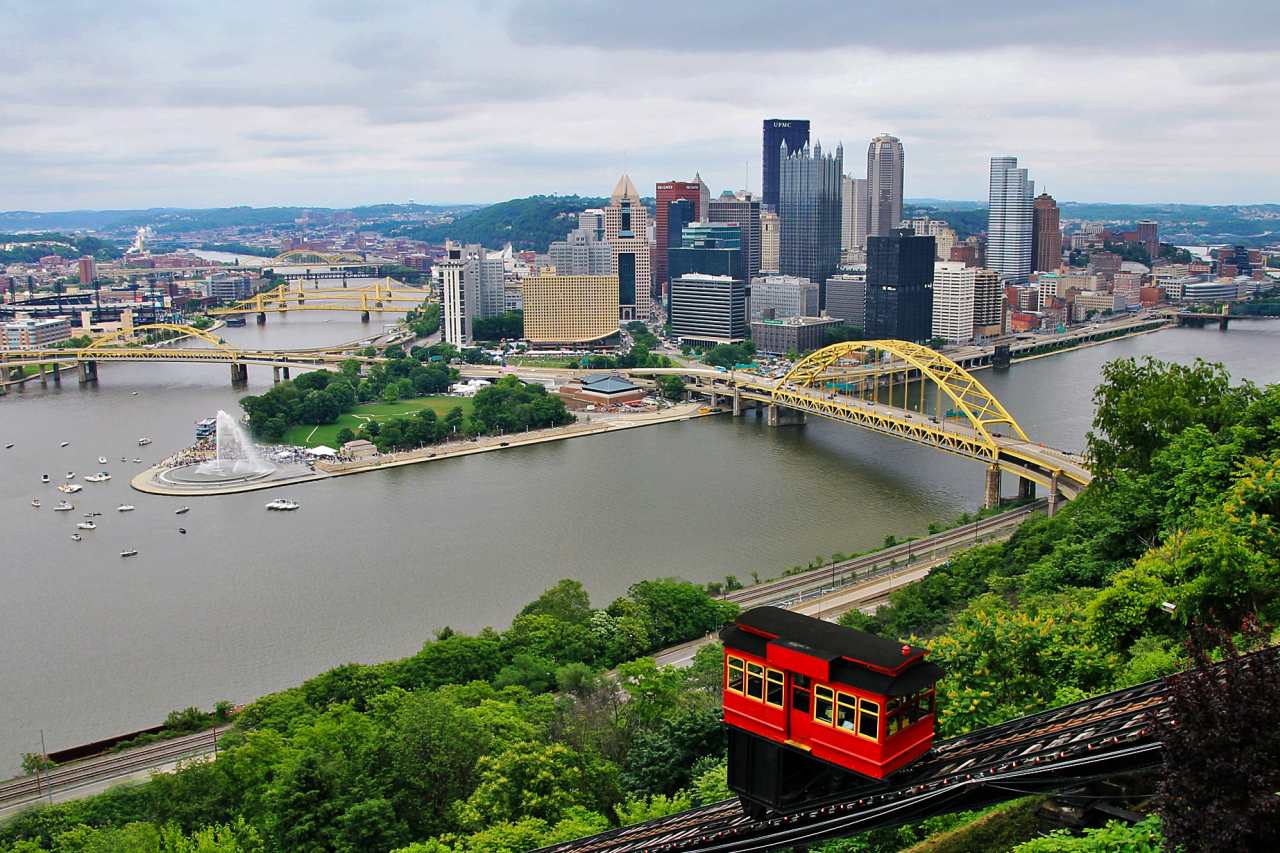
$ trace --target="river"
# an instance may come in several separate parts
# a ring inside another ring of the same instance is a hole
[[[867,549],[889,534],[918,534],[979,505],[984,472],[973,463],[818,419],[801,428],[770,429],[754,418],[708,418],[333,479],[282,491],[304,504],[296,514],[267,513],[262,505],[277,492],[188,499],[190,514],[174,516],[181,499],[138,494],[127,483],[139,466],[118,459],[138,455],[149,463],[190,442],[194,422],[270,386],[270,371],[251,367],[249,391],[231,389],[226,365],[102,364],[98,387],[80,388],[70,373],[59,388],[34,385],[0,400],[0,449],[0,770],[15,767],[22,751],[38,751],[42,728],[50,751],[156,723],[172,708],[252,699],[344,662],[382,660],[412,653],[439,628],[505,627],[518,608],[561,577],[580,578],[601,606],[639,579],[677,575],[694,581],[772,574],[820,555]],[[1035,440],[1078,450],[1092,415],[1090,396],[1105,360],[1128,355],[1223,361],[1237,377],[1280,382],[1280,323],[1238,323],[1226,334],[1211,330],[1168,330],[979,374]],[[372,331],[350,314],[314,312],[221,332],[243,346],[312,346],[352,340]],[[59,482],[69,469],[79,477],[105,467],[114,479],[74,495],[75,513],[52,513],[59,494],[38,481],[43,472]],[[79,544],[68,538],[83,510],[105,513]],[[127,546],[140,552],[128,561],[117,556]],[[123,501],[137,506],[135,513],[116,513]]]

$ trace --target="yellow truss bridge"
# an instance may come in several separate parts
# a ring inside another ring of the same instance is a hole
[[[971,374],[941,353],[920,345],[894,340],[843,342],[811,353],[778,380],[744,372],[685,368],[632,370],[635,375],[670,374],[689,376],[695,380],[694,389],[711,396],[714,405],[721,397],[732,399],[734,414],[741,414],[745,402],[767,407],[771,425],[812,414],[924,445],[987,464],[987,505],[998,503],[1001,470],[1019,476],[1021,496],[1031,496],[1036,484],[1048,490],[1051,510],[1059,497],[1075,498],[1092,479],[1083,458],[1033,441],[994,395]]]
[[[296,311],[337,311],[360,312],[366,319],[370,312],[406,312],[420,305],[431,298],[430,290],[399,287],[395,287],[391,278],[360,288],[323,288],[304,289],[302,280],[291,285],[284,284],[227,307],[212,309],[207,312],[210,316],[229,316],[245,314],[258,314],[260,322],[264,322],[267,313],[287,314]]]
[[[384,360],[335,350],[303,350],[295,351],[249,350],[231,346],[215,334],[186,325],[156,323],[123,329],[96,337],[87,346],[79,348],[53,348],[0,352],[0,374],[7,378],[19,378],[28,366],[37,367],[42,386],[51,378],[60,384],[62,368],[78,367],[80,384],[97,381],[98,362],[197,362],[230,364],[232,383],[246,382],[248,365],[271,366],[275,379],[290,377],[290,368],[337,370],[342,362],[352,358],[365,363]],[[178,346],[181,340],[203,342],[203,346]],[[163,336],[162,340],[150,344],[142,342],[157,333]]]
[[[366,263],[366,259],[362,254],[351,252],[344,252],[328,253],[304,249],[295,249],[278,254],[272,259],[272,263],[279,264],[342,264],[346,265]]]

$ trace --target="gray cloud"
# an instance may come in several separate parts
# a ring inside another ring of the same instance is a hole
[[[959,6],[952,0],[920,0],[895,7],[876,0],[793,0],[787,3],[744,3],[739,0],[648,0],[642,14],[621,16],[614,4],[580,0],[518,0],[509,20],[512,39],[525,44],[587,45],[603,49],[716,53],[746,51],[769,53],[863,47],[889,52],[932,52],[961,53],[1001,47],[1051,47],[1056,50],[1172,52],[1182,50],[1270,48],[1280,11],[1274,0],[1239,0],[1207,6],[1198,0],[1135,1],[1080,0],[1070,3],[1009,4],[1006,0],[972,0]],[[1235,21],[1241,26],[1221,26],[1224,21]]]

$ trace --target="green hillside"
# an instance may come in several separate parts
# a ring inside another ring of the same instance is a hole
[[[577,225],[577,213],[587,208],[605,206],[607,199],[595,197],[539,195],[494,204],[460,216],[452,222],[435,225],[400,226],[390,230],[392,234],[437,243],[450,239],[464,243],[479,243],[490,248],[499,248],[510,242],[514,249],[545,252],[550,242],[561,239]]]

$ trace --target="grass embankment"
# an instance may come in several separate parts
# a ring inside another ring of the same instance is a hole
[[[323,445],[337,448],[337,433],[346,427],[356,433],[362,425],[371,420],[382,422],[390,418],[412,415],[424,409],[434,410],[438,417],[444,417],[453,407],[462,407],[464,415],[472,412],[473,402],[470,398],[439,395],[402,400],[393,403],[373,402],[357,406],[351,412],[341,415],[335,423],[323,425],[299,425],[291,428],[284,434],[283,443],[307,447]]]
[[[508,356],[505,361],[509,366],[555,368],[575,368],[580,366],[580,359],[571,357]]]

